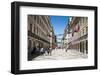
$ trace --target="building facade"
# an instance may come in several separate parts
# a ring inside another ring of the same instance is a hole
[[[69,23],[65,28],[62,40],[63,42],[62,41],[63,45],[63,48],[67,49],[69,47],[69,43],[68,45],[69,41],[70,37],[71,39],[71,33],[69,32],[70,26],[69,28]]]
[[[69,28],[66,29],[69,30],[69,33],[65,36],[70,35],[70,39],[69,37],[67,37],[68,39],[67,44],[69,49],[73,49],[83,53],[88,54],[88,18],[86,17],[72,17],[70,22],[69,23]]]
[[[51,48],[54,49],[57,47],[57,42],[56,35],[55,35],[53,27],[52,28],[52,32],[51,33],[52,35],[51,39],[52,37],[51,44]]]
[[[53,40],[55,40],[55,38],[53,38],[53,34],[55,36],[53,33],[52,27],[50,21],[50,17],[49,16],[35,15],[28,15],[28,50],[29,50],[33,47],[46,48],[50,48],[51,44],[53,44]]]

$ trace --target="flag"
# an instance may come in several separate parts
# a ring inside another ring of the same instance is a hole
[[[78,25],[76,25],[74,29],[74,32],[78,32],[80,30],[80,26]]]

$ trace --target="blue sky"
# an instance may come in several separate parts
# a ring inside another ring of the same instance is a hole
[[[68,23],[69,17],[67,16],[50,16],[51,25],[53,26],[55,34],[58,35],[59,34],[63,34],[64,32],[64,30]],[[62,36],[57,36],[57,38],[62,38]],[[57,41],[58,41],[58,40],[57,39]]]

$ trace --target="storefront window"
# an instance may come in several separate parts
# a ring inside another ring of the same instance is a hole
[[[86,39],[86,54],[88,54],[88,41]]]

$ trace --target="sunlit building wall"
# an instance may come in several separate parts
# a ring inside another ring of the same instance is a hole
[[[72,17],[72,19],[71,19],[69,24],[69,28],[70,29],[66,28],[69,32],[70,33],[66,33],[66,37],[68,39],[67,43],[66,41],[68,47],[67,48],[76,50],[83,53],[87,54],[88,52],[88,18],[86,17]],[[70,38],[67,36],[68,35],[70,35]]]

